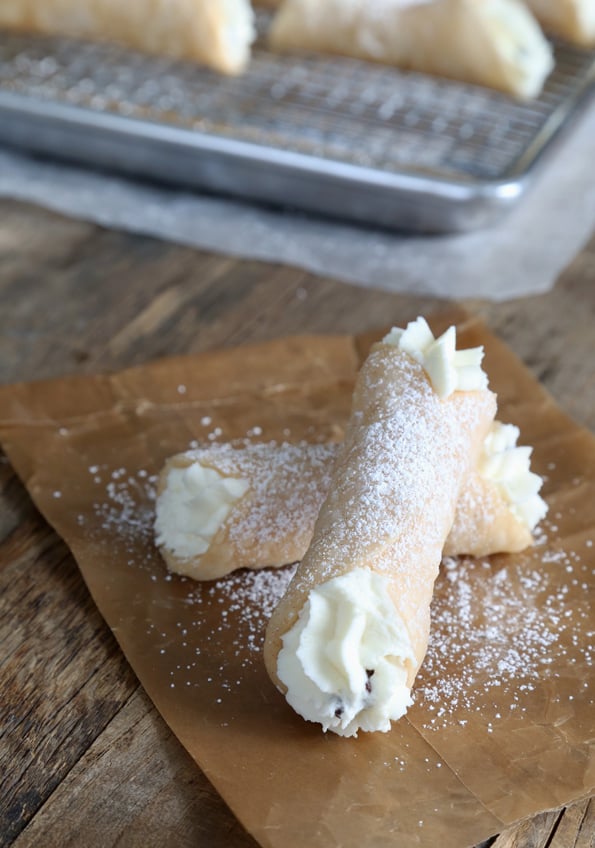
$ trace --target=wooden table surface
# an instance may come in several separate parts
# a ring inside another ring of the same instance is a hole
[[[255,841],[244,831],[164,723],[141,688],[90,597],[69,550],[41,518],[4,457],[0,453],[0,777],[0,845],[102,848],[208,846],[212,848],[255,848]],[[316,277],[296,269],[214,255],[146,238],[108,231],[15,202],[0,202],[0,381],[7,382],[122,368],[158,357],[307,332],[356,332],[403,320],[440,308],[437,300],[372,292]],[[481,315],[536,374],[571,417],[595,430],[595,238],[561,277],[555,289],[546,295],[502,304],[466,303],[468,309]],[[542,814],[485,844],[500,848],[584,848],[595,845],[595,804],[592,798],[565,809]]]

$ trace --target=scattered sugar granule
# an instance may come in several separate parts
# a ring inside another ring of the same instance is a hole
[[[587,569],[576,552],[544,547],[538,551],[535,568],[514,557],[480,561],[452,558],[445,560],[432,608],[432,627],[429,649],[414,688],[416,705],[412,708],[427,716],[423,728],[434,731],[453,724],[462,727],[485,717],[486,732],[492,733],[505,708],[507,717],[523,716],[528,698],[546,675],[555,679],[560,662],[580,661],[591,668],[593,664],[593,635],[584,624],[589,621]],[[237,668],[245,669],[247,681],[261,654],[266,623],[294,573],[295,567],[236,573],[208,585],[198,585],[162,571],[155,575],[154,562],[147,564],[136,555],[143,545],[152,545],[156,477],[145,470],[101,467],[107,481],[100,486],[94,510],[102,538],[123,543],[130,550],[129,567],[153,570],[150,578],[159,598],[159,582],[187,587],[182,590],[183,602],[194,621],[187,634],[163,634],[163,640],[172,639],[189,660],[174,673],[174,685],[188,687],[191,660],[219,652],[223,660],[230,644],[237,660],[234,676],[227,679],[225,670],[212,680],[213,692],[223,694],[237,684]],[[280,511],[277,524],[263,524],[262,515],[253,515],[250,533],[284,533],[289,516]],[[205,639],[200,627],[205,609],[220,611],[213,632]],[[569,587],[579,587],[585,592],[585,604],[568,609]],[[281,455],[289,470],[295,466],[294,446],[287,446]],[[167,663],[166,640],[157,649]],[[302,505],[287,501],[289,514]],[[97,478],[98,466],[89,466],[89,473]],[[247,527],[237,529],[238,538],[245,535]],[[584,544],[590,549],[594,542],[589,538]],[[82,526],[86,518],[82,515],[77,520]],[[577,683],[577,695],[585,690]],[[540,544],[548,545],[546,533]]]
[[[569,587],[559,577],[554,578],[543,568],[530,569],[515,559],[508,560],[506,567],[498,569],[493,561],[447,560],[440,580],[449,580],[449,586],[436,592],[432,607],[432,628],[428,651],[416,682],[417,702],[427,714],[436,716],[423,724],[427,730],[437,730],[454,722],[464,726],[468,714],[476,713],[485,716],[487,733],[493,733],[493,721],[501,719],[501,706],[509,703],[509,710],[524,709],[520,702],[547,676],[557,677],[556,667],[562,662],[567,664],[570,650],[575,650],[589,667],[593,661],[593,646],[584,627],[590,620],[588,598],[569,610],[567,602]],[[548,551],[541,561],[561,566],[561,570],[552,574],[563,574],[578,561],[576,552]]]

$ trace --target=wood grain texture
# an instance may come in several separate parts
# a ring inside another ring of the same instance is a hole
[[[122,659],[115,641],[96,609],[66,547],[37,515],[29,515],[2,543],[0,550],[0,643],[4,648],[0,670],[2,698],[1,712],[3,781],[0,805],[3,825],[0,838],[8,844],[73,767],[80,755],[112,719],[137,684],[131,671]]]
[[[558,824],[548,848],[593,848],[595,844],[595,799],[591,798],[578,803],[566,809]]]
[[[595,237],[563,273],[554,289],[545,295],[497,304],[470,302],[466,304],[472,311],[482,316],[490,326],[515,352],[535,374],[569,415],[592,430],[595,430]]]
[[[15,848],[38,846],[45,848],[49,833],[54,844],[69,848],[116,845],[120,848],[176,846],[183,848],[224,844],[240,848],[256,848],[257,844],[238,824],[187,753],[163,722],[150,701],[141,689],[137,689],[108,726],[88,749],[53,794],[50,803],[46,804],[14,843]]]
[[[555,810],[539,814],[531,820],[523,822],[507,830],[498,836],[490,848],[547,848],[551,841],[552,836],[564,812],[563,810]]]
[[[153,709],[96,610],[70,554],[37,513],[5,459],[0,455],[0,748],[0,845],[35,846],[208,846],[212,848],[255,848],[256,843],[247,835]],[[121,368],[159,357],[307,332],[360,332],[438,309],[442,304],[433,299],[373,292],[313,276],[297,269],[232,259],[140,237],[106,231],[21,204],[0,201],[0,381],[5,382]],[[582,423],[595,429],[594,355],[595,351],[595,239],[565,272],[554,291],[539,297],[501,304],[468,303],[533,369],[563,408]],[[496,848],[594,848],[595,818],[592,800],[542,815],[487,842]]]
[[[595,799],[586,799],[566,808],[545,812],[526,822],[521,823],[505,831],[489,844],[489,848],[592,848],[595,844]]]

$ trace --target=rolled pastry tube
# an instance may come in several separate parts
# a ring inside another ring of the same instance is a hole
[[[110,41],[139,50],[198,62],[229,74],[239,73],[247,66],[255,33],[253,13],[249,0],[142,0],[1,0],[0,5],[0,28],[50,35],[61,35],[85,39]]]
[[[475,465],[496,413],[496,402],[481,368],[482,348],[457,352],[454,326],[436,341],[424,320],[419,318],[404,331],[395,329],[371,351],[358,376],[346,437],[335,463],[330,489],[319,513],[311,543],[287,591],[274,612],[267,629],[264,650],[267,671],[296,713],[342,736],[357,735],[357,731],[388,731],[391,721],[403,716],[411,702],[410,689],[427,650],[433,588],[463,482]]]
[[[193,450],[168,459],[160,477],[155,526],[157,542],[169,569],[197,580],[219,578],[238,568],[260,568],[286,565],[302,559],[311,541],[317,515],[330,487],[332,469],[339,445],[314,445],[303,442],[295,445],[269,443],[234,449],[226,445]],[[465,480],[459,497],[453,526],[445,543],[444,556],[467,554],[481,557],[501,552],[518,552],[532,544],[532,531],[548,507],[538,494],[543,480],[530,471],[531,447],[517,447],[519,428],[495,422],[483,444],[478,464]]]
[[[533,544],[533,530],[546,515],[548,507],[539,494],[543,482],[541,477],[530,470],[532,447],[517,445],[520,430],[513,425],[495,421],[483,443],[477,465],[466,479],[460,493],[453,525],[445,545],[444,555],[449,556],[464,554],[481,557],[497,553],[515,553],[523,550]]]
[[[240,449],[223,446],[193,451],[177,455],[168,460],[159,478],[155,526],[156,541],[170,571],[201,580],[219,578],[238,568],[258,569],[269,566],[282,566],[299,560],[307,549],[320,505],[329,486],[335,449],[332,445],[308,446],[287,444],[280,446],[262,444]]]
[[[345,55],[494,88],[524,98],[536,97],[553,67],[552,51],[533,15],[520,0],[374,0],[284,0],[273,22],[270,34],[271,45],[279,51],[318,51]]]
[[[557,35],[571,42],[585,46],[595,46],[595,0],[526,0],[528,6],[547,32]]]

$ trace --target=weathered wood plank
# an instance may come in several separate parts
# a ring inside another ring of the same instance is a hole
[[[546,848],[595,848],[595,799],[591,798],[566,808],[550,843]]]
[[[0,450],[0,544],[6,539],[11,532],[17,528],[19,524],[30,518],[36,513],[25,489],[21,484],[4,454]]]
[[[244,831],[193,761],[164,723],[140,687],[58,787],[46,804],[14,843],[15,848],[48,848],[48,835],[52,845],[68,848],[84,846],[106,846],[156,848],[190,848],[225,845],[235,848],[256,848],[257,843]]]
[[[593,848],[595,844],[595,799],[586,799],[565,808],[546,812],[538,815],[531,820],[523,822],[506,830],[493,841],[488,843],[484,848]]]
[[[33,256],[17,264],[0,255],[0,381],[51,377],[67,372],[88,372],[134,365],[159,356],[198,351],[245,341],[261,341],[295,332],[346,332],[368,329],[437,306],[437,301],[412,297],[401,300],[390,294],[368,292],[362,289],[312,277],[299,270],[255,262],[241,262],[147,239],[97,229],[94,238],[86,238],[79,253],[71,249],[68,260],[57,265],[47,261],[47,251],[38,265]],[[34,210],[37,233],[56,217],[42,210]],[[9,206],[0,226],[9,228],[12,217]],[[19,229],[24,227],[22,216],[18,216]]]
[[[45,211],[0,201],[0,242],[14,246],[0,256],[0,381],[42,378],[73,371],[86,372],[135,364],[155,357],[265,339],[296,332],[345,332],[363,330],[439,307],[437,300],[369,291],[308,275],[300,270],[256,262],[241,262],[140,237],[110,232],[64,219]],[[593,349],[595,239],[563,275],[555,290],[545,295],[499,304],[468,302],[468,307],[484,316],[577,420],[595,428],[595,412],[589,397],[595,389],[590,361]],[[20,233],[24,251],[14,251]]]
[[[0,797],[0,844],[8,846],[60,783],[90,744],[116,714],[138,684],[111,634],[96,609],[67,548],[36,514],[21,523],[0,546],[0,643],[3,649],[0,664],[0,771],[3,776]]]
[[[531,820],[522,822],[500,834],[492,844],[490,848],[548,848],[551,837],[564,811],[555,810],[540,814]]]
[[[595,370],[593,366],[595,355],[595,237],[561,276],[555,288],[545,295],[497,304],[469,303],[469,308],[483,316],[491,327],[518,355],[548,389],[571,417],[595,431]]]
[[[89,239],[91,248],[96,238],[97,229],[94,225],[46,212],[40,215],[38,210],[28,204],[2,200],[0,204],[0,256],[5,267],[38,269],[42,267],[58,267],[68,264],[73,254],[81,255],[85,242]]]

